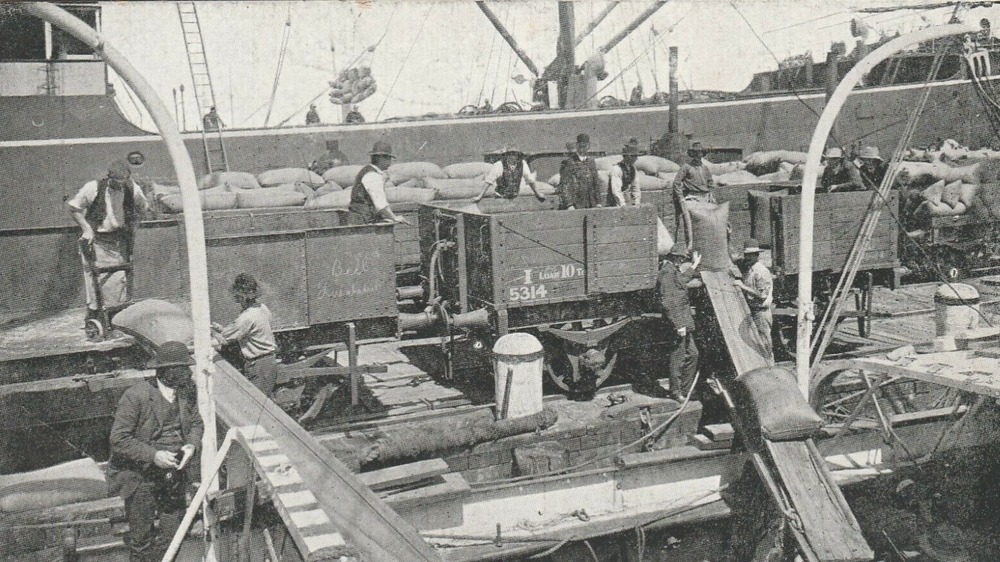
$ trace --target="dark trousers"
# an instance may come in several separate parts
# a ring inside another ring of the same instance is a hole
[[[693,382],[698,366],[699,353],[696,346],[693,333],[689,330],[684,337],[678,336],[676,340],[676,344],[668,356],[669,368],[670,391],[676,399],[683,399],[687,394]]]
[[[244,360],[244,365],[243,372],[247,379],[269,398],[273,397],[273,391],[276,383],[277,371],[277,365],[274,354],[270,354],[253,360]]]
[[[182,482],[168,483],[158,478],[144,477],[134,493],[125,500],[125,510],[129,528],[126,539],[129,551],[129,562],[153,562],[161,559],[180,524],[186,508],[186,499]],[[154,536],[154,522],[157,512],[160,520],[158,540]],[[178,479],[184,477],[175,473]]]

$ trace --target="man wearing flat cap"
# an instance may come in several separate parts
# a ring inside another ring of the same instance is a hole
[[[560,170],[560,188],[562,192],[562,205],[564,209],[585,209],[603,206],[604,195],[595,161],[588,154],[590,146],[590,136],[582,133],[577,136],[574,155],[562,162]]]
[[[98,276],[98,287],[94,286],[90,269],[92,260],[94,267],[108,267],[127,264],[131,259],[134,234],[143,214],[149,210],[149,204],[139,184],[132,179],[130,166],[125,160],[118,160],[111,164],[104,179],[87,182],[73,198],[68,201],[69,212],[81,230],[79,249],[84,269],[84,285],[86,290],[87,312],[84,324],[98,317],[96,291],[100,289],[106,308],[121,304],[129,300],[126,276],[124,271],[104,273]]]
[[[639,155],[639,144],[637,138],[630,138],[623,148],[622,161],[612,166],[609,172],[609,181],[607,199],[607,206],[641,205],[641,193],[637,181],[637,171],[635,163]]]
[[[528,165],[523,154],[516,146],[506,146],[500,149],[501,158],[493,164],[490,170],[484,177],[484,187],[480,194],[471,200],[477,204],[492,188],[497,197],[511,200],[518,197],[523,187],[529,187],[539,201],[545,201],[545,197],[538,192],[536,177]]]
[[[694,142],[688,150],[689,161],[683,164],[676,175],[672,186],[675,211],[675,224],[679,227],[683,224],[688,251],[692,248],[690,216],[686,206],[686,201],[695,200],[715,203],[713,191],[715,186],[712,174],[703,161],[706,151],[700,142]]]
[[[371,163],[365,166],[358,172],[352,189],[349,207],[349,223],[355,225],[372,224],[383,220],[392,222],[410,224],[405,219],[394,214],[387,201],[385,191],[386,184],[389,179],[386,172],[394,157],[391,145],[385,141],[376,141],[370,153]]]
[[[187,479],[184,468],[198,465],[189,461],[200,445],[203,427],[191,378],[191,367],[194,363],[185,344],[171,340],[161,345],[148,367],[156,370],[155,380],[140,382],[127,389],[117,405],[110,435],[111,456],[108,469],[109,489],[112,494],[123,498],[129,527],[126,539],[131,562],[159,560],[177,529],[187,505],[185,494]],[[154,521],[158,512],[160,520],[158,538],[154,537]]]

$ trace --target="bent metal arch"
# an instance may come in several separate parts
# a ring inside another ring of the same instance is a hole
[[[203,473],[210,474],[217,444],[214,403],[211,399],[212,383],[210,375],[214,369],[210,329],[210,317],[208,291],[207,262],[201,204],[192,163],[174,121],[166,107],[145,79],[122,54],[108,44],[100,34],[64,9],[49,3],[33,2],[20,5],[24,11],[69,33],[89,47],[112,67],[134,92],[152,117],[168,150],[181,191],[189,266],[189,276],[196,365],[195,378],[198,391],[199,410],[205,421],[205,429],[202,445],[201,467]]]
[[[812,297],[812,276],[804,273],[813,270],[813,234],[816,184],[821,155],[836,118],[852,90],[874,66],[898,52],[926,41],[966,33],[977,33],[980,29],[978,25],[960,23],[931,27],[893,39],[866,56],[847,73],[830,98],[818,122],[810,143],[803,179],[799,228],[801,239],[799,257],[797,333],[796,358],[796,371],[800,390],[808,400],[810,381],[810,340],[812,324],[814,317]]]

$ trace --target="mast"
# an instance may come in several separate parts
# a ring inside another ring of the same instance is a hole
[[[650,17],[656,13],[665,4],[670,0],[658,0],[643,12],[632,22],[610,40],[604,46],[599,49],[601,53],[607,53],[623,40]]]
[[[560,1],[558,7],[560,33],[557,48],[557,58],[554,64],[561,61],[561,72],[558,79],[559,89],[559,108],[566,107],[568,102],[571,98],[569,94],[571,77],[575,74],[576,67],[575,60],[575,45],[574,41],[575,31],[575,16],[574,3],[570,1]]]
[[[477,5],[498,32],[504,39],[519,58],[532,73],[536,78],[540,74],[535,64],[519,46],[515,40],[510,34],[503,24],[489,8],[484,1],[476,1]]]
[[[574,45],[578,46],[613,10],[620,2],[618,1],[614,1],[604,9],[601,13],[597,15],[591,23],[586,26],[586,28],[577,35],[574,40]]]

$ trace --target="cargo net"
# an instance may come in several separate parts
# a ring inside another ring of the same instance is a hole
[[[374,46],[367,50],[339,74],[337,78],[329,83],[331,87],[330,96],[331,103],[338,105],[354,105],[368,98],[376,92],[377,86],[375,79],[371,72],[371,68],[374,50]]]

